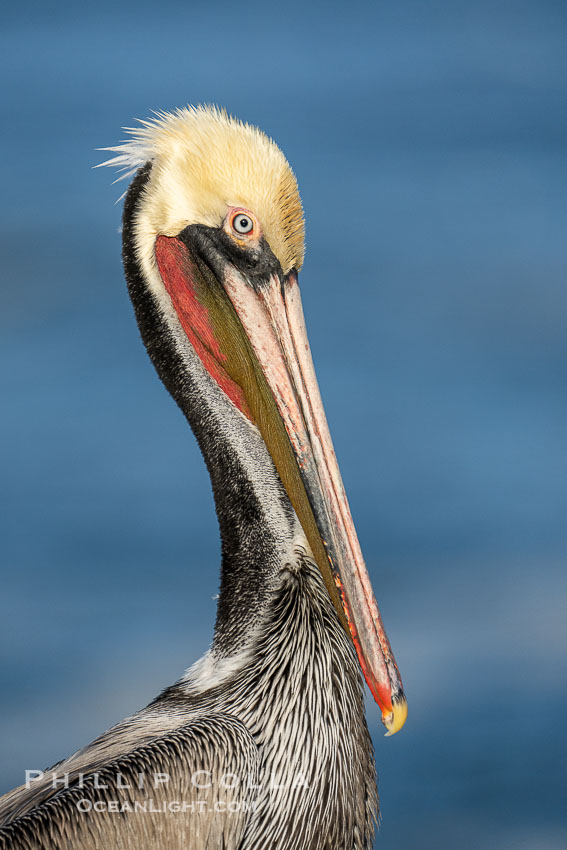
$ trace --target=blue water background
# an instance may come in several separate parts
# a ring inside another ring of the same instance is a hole
[[[384,740],[374,704],[367,704],[379,768],[383,821],[377,846],[383,850],[551,850],[567,847],[567,521],[567,6],[550,0],[339,3],[102,3],[20,4],[5,13],[0,35],[2,81],[1,328],[1,427],[0,792],[22,782],[24,768],[40,768],[60,759],[148,701],[206,649],[211,638],[218,578],[218,532],[205,467],[185,422],[156,377],[139,340],[120,269],[120,192],[93,149],[117,142],[134,119],[191,102],[216,102],[277,138],[297,173],[306,210],[308,252],[300,283],[321,389],[363,549],[406,686],[411,714],[401,735]]]

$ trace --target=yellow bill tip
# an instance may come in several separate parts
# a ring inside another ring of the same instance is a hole
[[[385,734],[386,737],[396,734],[404,725],[406,721],[408,712],[407,703],[405,697],[400,700],[393,703],[392,711],[382,717],[382,721],[387,730]]]

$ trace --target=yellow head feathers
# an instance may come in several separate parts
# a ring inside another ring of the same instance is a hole
[[[148,263],[158,234],[174,236],[188,225],[198,223],[216,227],[220,226],[229,207],[244,207],[254,213],[260,222],[264,235],[286,274],[292,268],[301,268],[304,252],[304,224],[301,202],[295,177],[282,152],[274,142],[257,128],[241,122],[215,107],[186,107],[171,113],[159,113],[155,119],[140,122],[140,127],[128,130],[132,137],[129,141],[109,149],[118,154],[105,164],[117,166],[129,176],[148,161],[152,160],[152,170],[135,225],[137,249],[140,261]]]

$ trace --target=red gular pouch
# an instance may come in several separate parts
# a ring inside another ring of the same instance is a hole
[[[206,283],[187,246],[179,238],[160,235],[156,239],[155,254],[159,272],[184,331],[208,373],[239,410],[253,423],[254,420],[242,389],[230,376],[224,366],[228,359],[221,347],[221,342],[216,334],[209,308],[206,304]]]

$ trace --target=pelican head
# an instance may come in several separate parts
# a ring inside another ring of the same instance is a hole
[[[388,735],[397,732],[406,720],[407,709],[399,673],[381,620],[348,505],[318,389],[304,323],[297,276],[304,257],[304,228],[302,206],[295,177],[279,147],[261,131],[208,106],[162,114],[130,131],[131,139],[111,150],[116,155],[106,163],[121,168],[127,176],[137,173],[126,200],[124,222],[129,247],[124,261],[143,339],[161,377],[198,432],[191,385],[197,379],[215,395],[215,405],[239,416],[242,425],[260,435],[300,523],[337,614],[355,645],[362,671],[379,706]],[[150,301],[163,333],[155,335],[141,303]],[[177,349],[174,362],[164,353],[164,327],[169,344]]]

